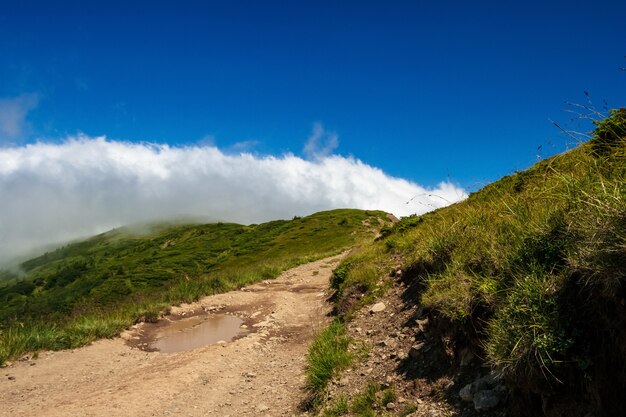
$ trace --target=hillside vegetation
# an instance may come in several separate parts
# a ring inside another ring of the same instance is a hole
[[[383,237],[373,244],[363,246],[337,268],[331,284],[336,291],[336,308],[343,321],[349,320],[355,310],[383,292],[389,284],[390,271],[403,270],[402,279],[408,284],[407,299],[422,306],[433,321],[446,324],[437,328],[449,329],[457,349],[467,345],[490,367],[503,375],[509,390],[509,411],[519,415],[621,415],[626,407],[626,307],[626,110],[621,108],[597,124],[593,139],[569,151],[538,163],[530,169],[504,178],[471,195],[467,200],[422,216],[408,217],[383,230]]]
[[[18,276],[7,271],[1,272],[5,281],[0,281],[0,363],[29,351],[70,348],[83,345],[97,338],[114,336],[134,322],[155,320],[172,305],[196,300],[201,296],[236,289],[253,282],[275,277],[281,272],[296,265],[339,253],[365,238],[371,239],[387,220],[386,213],[343,209],[318,213],[307,217],[248,226],[225,223],[195,225],[155,226],[142,235],[130,229],[117,229],[80,242],[76,242],[22,263],[23,274]]]

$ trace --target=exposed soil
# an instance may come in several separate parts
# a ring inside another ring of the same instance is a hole
[[[348,335],[368,347],[366,357],[356,363],[331,382],[329,393],[330,399],[342,396],[351,399],[365,391],[367,386],[373,384],[381,389],[392,388],[396,398],[387,406],[376,409],[376,415],[428,417],[460,416],[465,417],[502,417],[507,415],[507,395],[501,383],[496,382],[500,404],[488,410],[476,411],[472,402],[463,401],[458,393],[463,387],[482,377],[489,378],[489,369],[482,366],[481,353],[472,351],[466,334],[446,321],[427,312],[416,302],[418,289],[413,286],[414,280],[403,280],[400,270],[395,278],[387,278],[391,287],[384,296],[377,299],[375,305],[367,305],[357,311],[347,327]]]
[[[308,345],[317,330],[327,323],[330,306],[325,302],[331,272],[342,256],[336,256],[294,268],[282,274],[279,278],[247,287],[239,291],[207,297],[196,303],[172,308],[171,321],[206,314],[229,314],[242,318],[246,333],[229,343],[221,342],[189,351],[167,354],[151,351],[150,344],[165,321],[156,325],[144,323],[137,325],[116,339],[98,341],[87,347],[70,351],[40,353],[37,359],[26,358],[0,371],[0,416],[24,416],[212,416],[266,415],[271,416],[295,415],[302,396],[305,360]]]

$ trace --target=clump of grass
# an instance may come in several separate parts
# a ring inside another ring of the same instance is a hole
[[[307,380],[307,387],[309,394],[311,406],[314,408],[320,405],[325,393],[329,382],[335,376],[342,370],[347,368],[351,364],[354,357],[348,348],[351,343],[351,338],[347,336],[344,325],[340,321],[335,320],[317,336],[308,349],[306,374]]]
[[[377,394],[379,390],[379,385],[372,382],[370,382],[367,386],[364,391],[354,397],[351,402],[350,411],[357,416],[368,417],[376,415],[375,410],[377,403]]]
[[[370,381],[364,389],[360,392],[356,393],[350,401],[344,394],[337,395],[330,404],[326,406],[321,414],[326,417],[332,417],[344,415],[350,415],[368,417],[383,415],[385,409],[388,404],[396,400],[396,391],[391,387],[383,388],[378,384]],[[401,413],[401,415],[407,415],[416,410],[415,407],[407,406]]]
[[[356,247],[349,258],[341,262],[339,266],[333,271],[330,284],[331,288],[335,290],[334,298],[338,300],[336,310],[346,319],[361,306],[370,302],[377,296],[384,294],[390,286],[390,282],[379,279],[380,277],[386,275],[391,267],[391,262],[386,258],[386,254],[376,246]]]
[[[322,414],[325,417],[336,417],[340,416],[345,415],[349,412],[349,403],[347,398],[343,395],[338,395],[332,402],[330,405],[325,408]]]
[[[603,120],[595,122],[596,126],[595,136],[591,141],[591,149],[595,156],[605,156],[610,154],[624,145],[624,141],[626,138],[626,108],[621,108],[610,111],[610,116]]]
[[[394,389],[390,387],[382,390],[381,395],[380,404],[384,407],[385,407],[390,403],[394,402],[396,399],[396,393]]]
[[[489,324],[489,337],[486,348],[490,360],[508,374],[519,375],[540,371],[547,377],[559,359],[565,356],[573,341],[567,338],[565,330],[560,321],[557,300],[553,293],[560,283],[552,281],[554,278],[538,272],[518,278],[513,286],[507,294],[507,299],[498,310],[495,317]]]
[[[443,313],[444,315],[453,319],[462,321],[470,317],[471,313],[471,303],[473,298],[471,290],[471,278],[460,271],[454,271],[450,269],[446,273],[428,276],[427,281],[428,290],[422,298],[422,302],[428,307],[437,309]]]

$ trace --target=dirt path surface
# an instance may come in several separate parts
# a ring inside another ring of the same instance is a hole
[[[0,370],[0,416],[238,416],[242,415],[271,416],[297,415],[297,404],[302,395],[305,359],[308,344],[316,331],[327,321],[326,314],[329,308],[325,301],[327,285],[332,270],[340,260],[340,255],[301,266],[285,272],[279,278],[247,287],[239,291],[207,297],[196,303],[173,308],[173,318],[192,315],[222,313],[233,314],[243,319],[249,334],[230,343],[210,345],[190,351],[170,354],[143,351],[137,347],[154,325],[140,324],[116,339],[98,341],[89,346],[71,351],[44,352],[36,359],[19,361],[9,367]]]

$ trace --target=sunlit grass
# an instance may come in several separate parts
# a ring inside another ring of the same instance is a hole
[[[307,366],[306,371],[307,383],[306,385],[309,392],[310,402],[312,407],[316,407],[323,399],[327,386],[331,379],[335,376],[342,370],[348,367],[354,358],[354,355],[348,349],[352,339],[346,335],[344,325],[338,321],[333,321],[327,328],[318,335],[310,345],[307,357]]]
[[[565,153],[540,162],[530,169],[504,178],[471,195],[467,200],[422,216],[410,216],[383,230],[383,238],[343,261],[336,271],[332,283],[337,292],[337,306],[345,305],[355,291],[373,292],[385,281],[393,264],[398,264],[419,291],[419,299],[423,306],[470,332],[478,332],[488,363],[511,376],[534,376],[558,382],[563,367],[582,369],[594,360],[584,351],[573,347],[587,344],[580,323],[586,321],[586,315],[594,315],[606,302],[619,303],[626,279],[626,139],[626,110],[622,109],[603,122],[592,141]],[[570,305],[571,297],[583,293],[587,298],[579,297],[575,309]],[[606,326],[610,329],[610,318],[606,318]]]

